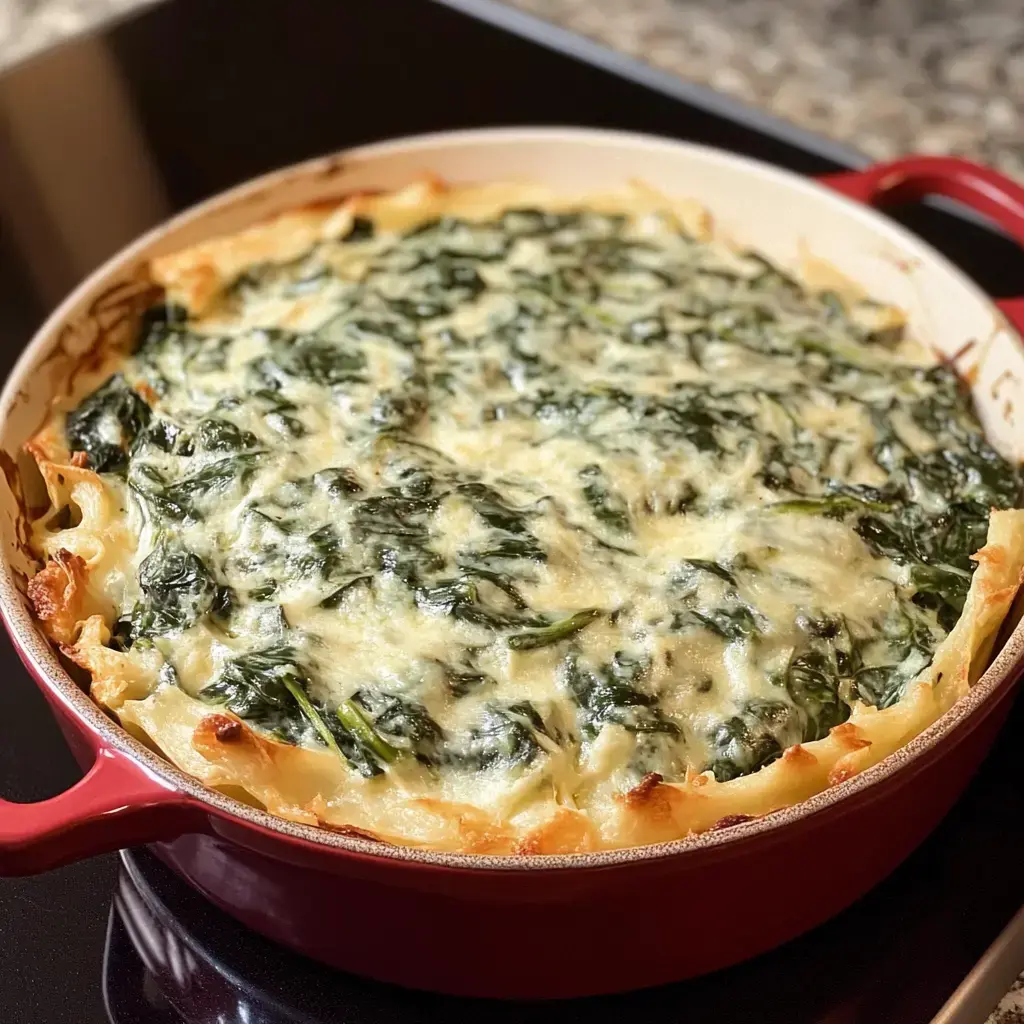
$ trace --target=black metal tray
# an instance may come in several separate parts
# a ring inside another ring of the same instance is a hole
[[[1024,909],[1021,909],[982,956],[933,1020],[931,1024],[976,1024],[987,1019],[994,1008],[1012,988],[1017,991],[1021,984],[1019,977],[1024,966]],[[1017,1024],[1022,1018],[1008,1010],[998,1014],[994,1024]]]

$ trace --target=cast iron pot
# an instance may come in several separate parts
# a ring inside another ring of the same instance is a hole
[[[1024,326],[1024,299],[996,305],[956,268],[920,240],[868,209],[868,205],[940,193],[968,203],[1024,243],[1024,190],[990,170],[959,160],[917,157],[813,182],[755,161],[699,146],[637,135],[573,129],[506,129],[447,133],[369,146],[300,165],[240,186],[177,217],[120,253],[82,284],[49,319],[22,355],[0,396],[0,538],[0,614],[24,663],[42,690],[86,776],[68,792],[32,805],[0,801],[0,875],[38,872],[104,851],[144,843],[211,901],[261,933],[331,965],[405,985],[475,996],[560,997],[618,991],[696,976],[762,952],[828,919],[878,882],[921,842],[953,804],[987,751],[1007,713],[1024,652],[1024,626],[1010,631],[980,683],[932,727],[875,767],[795,807],[747,823],[660,845],[587,855],[500,857],[441,854],[394,847],[278,819],[202,786],[123,731],[66,672],[27,611],[24,519],[16,497],[18,452],[47,415],[47,404],[102,331],[115,328],[139,306],[139,268],[151,257],[248,224],[291,206],[336,198],[354,190],[396,188],[429,171],[452,183],[530,177],[570,189],[601,188],[635,176],[668,193],[694,197],[707,205],[720,233],[792,267],[811,253],[874,296],[904,308],[912,329],[968,374],[987,433],[1008,454],[1024,456],[1024,429],[1014,418],[1021,403],[1024,357],[1013,325]]]

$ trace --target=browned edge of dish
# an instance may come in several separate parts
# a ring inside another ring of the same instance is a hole
[[[38,683],[48,689],[109,747],[122,752],[180,792],[224,815],[297,840],[359,855],[464,870],[558,870],[602,867],[658,860],[721,848],[771,833],[824,812],[883,783],[931,753],[1015,682],[1024,662],[1024,591],[1019,593],[1000,633],[999,651],[975,686],[938,720],[878,764],[806,800],[755,819],[666,842],[591,853],[551,855],[487,855],[441,852],[387,844],[280,818],[207,787],[133,737],[103,711],[70,676],[35,622],[24,594],[25,576],[12,566],[7,552],[0,561],[0,613]],[[344,170],[393,147],[445,138],[467,141],[516,134],[617,138],[649,143],[662,140],[635,133],[565,129],[486,129],[418,136],[321,157],[261,176],[182,212],[114,256],[76,289],[35,334],[8,378],[4,393],[15,391],[8,403],[7,416],[30,398],[18,385],[29,375],[54,362],[87,358],[111,323],[122,325],[140,312],[140,302],[149,286],[138,254],[154,242],[214,216],[252,206],[254,223],[301,204],[273,197],[299,182],[315,179],[328,183]],[[807,185],[805,178],[760,162],[728,154],[730,160]],[[11,487],[19,453],[0,450],[0,468]],[[862,207],[830,193],[831,199],[865,215]],[[707,152],[713,148],[672,141],[677,147]],[[993,322],[1004,329],[1005,321],[993,305]],[[12,493],[24,516],[25,502],[12,486]],[[908,232],[896,229],[919,246],[925,244]],[[340,199],[351,190],[339,188],[334,194]],[[205,237],[218,232],[215,227],[201,232]]]

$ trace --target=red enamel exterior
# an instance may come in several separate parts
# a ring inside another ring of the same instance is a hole
[[[989,218],[1020,244],[1024,246],[1024,187],[989,168],[963,159],[919,156],[871,166],[867,169],[828,175],[819,179],[822,183],[854,200],[876,206],[917,201],[931,195],[942,196],[959,201]],[[996,302],[1009,321],[1019,331],[1024,330],[1024,297]]]
[[[816,813],[709,848],[667,848],[665,855],[555,868],[536,860],[526,868],[438,864],[355,851],[287,835],[176,789],[126,753],[113,749],[52,682],[41,676],[22,650],[22,658],[44,692],[86,776],[75,787],[49,800],[24,806],[0,800],[0,875],[37,872],[116,848],[152,843],[156,853],[209,899],[256,930],[328,964],[393,982],[469,996],[560,997],[625,990],[704,974],[771,948],[833,916],[887,875],[928,835],[964,789],[1010,710],[1016,674],[936,745],[889,775]],[[1024,244],[1024,190],[991,171],[960,160],[914,158],[823,179],[825,184],[857,200],[878,204],[938,193],[958,199],[990,216]],[[1024,329],[1024,299],[1000,304],[1017,329]],[[613,936],[626,929],[645,941],[616,943]],[[571,941],[572,936],[600,936],[599,942]],[[356,918],[358,930],[338,925]]]
[[[234,828],[217,837],[189,836],[158,848],[159,855],[214,902],[258,931],[292,945],[319,960],[382,980],[461,995],[548,998],[614,992],[697,976],[764,952],[832,917],[892,871],[934,828],[956,800],[985,755],[1009,709],[1011,692],[949,750],[873,788],[837,813],[817,815],[773,834],[762,833],[723,849],[697,850],[655,861],[621,863],[611,867],[473,873],[404,864],[402,871],[372,858],[340,867],[335,858],[322,858],[301,871],[284,869],[275,856],[240,848]],[[386,955],[398,919],[403,922],[398,955]],[[361,921],[356,932],[336,926],[347,918]],[[614,940],[619,935],[643,936],[643,942]],[[588,935],[599,941],[575,941]]]

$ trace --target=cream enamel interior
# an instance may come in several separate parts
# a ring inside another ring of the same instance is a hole
[[[571,139],[547,134],[494,133],[488,142],[440,141],[435,152],[384,150],[380,160],[355,158],[337,169],[329,182],[304,172],[285,172],[280,189],[257,190],[254,202],[226,199],[222,210],[171,227],[169,235],[132,254],[128,266],[145,254],[170,251],[187,241],[229,228],[233,218],[244,216],[246,223],[273,195],[273,208],[369,185],[385,186],[403,182],[412,168],[423,170],[423,162],[447,181],[478,180],[500,163],[506,178],[510,169],[525,176],[541,177],[560,187],[597,187],[611,184],[643,163],[643,180],[677,194],[692,195],[714,212],[717,227],[725,234],[760,249],[783,264],[797,268],[808,251],[816,254],[873,295],[907,309],[913,329],[951,356],[970,339],[980,343],[964,359],[983,354],[978,371],[978,401],[993,434],[1007,453],[1019,451],[1012,423],[1006,423],[1007,395],[1016,382],[1012,366],[996,361],[1017,353],[1010,334],[992,316],[991,307],[953,270],[925,252],[915,253],[902,234],[835,198],[777,172],[753,168],[747,162],[705,151],[659,142],[590,134]],[[601,148],[601,159],[592,159],[594,146]],[[33,381],[47,383],[46,374],[39,374]],[[23,426],[30,416],[18,416]]]

